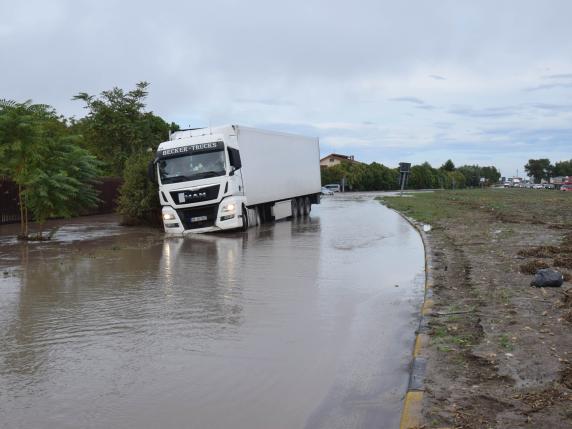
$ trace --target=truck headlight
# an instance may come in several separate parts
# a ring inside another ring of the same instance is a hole
[[[163,213],[163,219],[164,221],[168,221],[175,220],[176,219],[175,214],[171,213]]]
[[[231,219],[235,217],[236,205],[235,203],[227,203],[222,206],[220,220],[223,221]]]
[[[229,213],[234,213],[236,208],[235,204],[233,203],[229,203],[222,206],[222,212]]]

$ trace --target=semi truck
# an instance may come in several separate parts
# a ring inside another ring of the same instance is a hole
[[[183,130],[172,133],[167,141],[160,144],[155,157],[149,168],[150,177],[158,182],[164,229],[167,234],[201,233],[237,229],[245,230],[250,226],[291,217],[307,216],[310,212],[312,204],[319,204],[321,188],[318,139],[234,125]]]

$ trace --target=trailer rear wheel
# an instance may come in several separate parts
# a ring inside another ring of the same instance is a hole
[[[297,212],[297,217],[303,217],[304,213],[304,202],[303,198],[297,198],[298,211]]]
[[[308,197],[304,197],[303,200],[304,201],[303,208],[303,214],[304,216],[308,216],[310,214],[311,210],[311,205],[310,198]]]
[[[291,200],[291,204],[292,218],[294,219],[297,217],[299,212],[298,199],[294,198]]]
[[[261,213],[261,208],[257,207],[254,208],[255,212],[255,220],[256,226],[260,226],[262,222]]]

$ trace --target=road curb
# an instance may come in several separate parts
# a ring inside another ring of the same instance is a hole
[[[425,390],[424,382],[427,363],[427,349],[430,339],[428,333],[429,331],[428,320],[431,314],[433,305],[432,293],[433,281],[431,248],[425,231],[422,224],[406,216],[402,213],[394,209],[389,208],[398,214],[414,227],[421,237],[424,248],[425,258],[425,276],[424,299],[420,311],[420,316],[413,349],[408,387],[404,400],[399,429],[417,429],[423,427],[422,407]]]

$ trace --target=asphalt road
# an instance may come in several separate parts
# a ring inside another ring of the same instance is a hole
[[[118,227],[113,217],[87,217],[65,224],[50,243],[20,244],[11,238],[13,226],[0,226],[0,427],[5,428],[276,428],[397,428],[408,377],[408,367],[423,290],[423,248],[418,234],[401,218],[372,199],[371,194],[324,197],[322,206],[314,206],[310,219],[280,222],[239,233],[205,235],[194,238],[166,239],[159,231]]]

